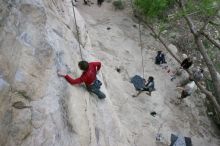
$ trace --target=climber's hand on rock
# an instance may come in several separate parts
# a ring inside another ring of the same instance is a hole
[[[67,74],[65,73],[67,72],[60,70],[57,71],[58,76],[63,77]]]

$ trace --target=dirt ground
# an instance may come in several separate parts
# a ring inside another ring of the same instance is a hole
[[[175,105],[174,102],[180,93],[176,90],[176,86],[181,79],[177,79],[173,82],[170,81],[170,75],[166,70],[161,67],[154,64],[154,59],[157,50],[163,50],[163,47],[150,35],[150,31],[143,27],[141,27],[144,50],[143,52],[144,58],[144,77],[147,78],[152,75],[155,79],[155,90],[150,97],[143,92],[138,98],[133,98],[132,96],[135,92],[133,85],[129,83],[129,78],[137,74],[142,76],[141,53],[138,30],[138,24],[132,16],[131,8],[127,5],[125,10],[119,11],[120,10],[115,11],[111,3],[106,2],[100,7],[96,6],[96,1],[91,1],[95,4],[89,6],[85,5],[84,6],[81,1],[77,3],[77,8],[86,21],[92,45],[91,51],[93,56],[104,63],[102,71],[106,87],[113,105],[122,125],[121,126],[126,128],[132,132],[135,143],[136,146],[145,146],[168,145],[170,140],[171,133],[192,138],[193,145],[198,146],[220,146],[220,141],[219,132],[212,121],[207,116],[203,98],[196,93],[184,100],[184,102],[180,105]],[[167,53],[168,68],[172,71],[177,66],[174,60]],[[162,134],[162,138],[161,142],[156,142],[155,138],[158,133]],[[155,117],[151,116],[152,110],[157,113]],[[116,72],[116,68],[120,68],[120,72]]]

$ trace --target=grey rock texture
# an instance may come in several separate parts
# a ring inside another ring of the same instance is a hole
[[[57,69],[64,69],[75,78],[81,74],[77,64],[81,59],[73,13],[72,5],[70,0],[0,0],[0,7],[0,146],[146,146],[168,145],[171,133],[177,133],[191,137],[195,145],[205,146],[209,144],[215,146],[219,144],[219,138],[211,121],[206,117],[204,106],[199,96],[189,97],[184,104],[178,107],[172,104],[170,100],[176,100],[176,83],[170,81],[170,77],[166,70],[154,64],[154,57],[156,51],[149,48],[163,49],[155,40],[147,29],[141,26],[143,30],[145,75],[146,79],[150,75],[155,76],[156,90],[150,97],[142,93],[137,99],[130,96],[135,92],[133,87],[129,82],[130,77],[142,71],[141,62],[138,29],[132,26],[137,25],[127,13],[127,9],[116,13],[112,8],[112,3],[105,3],[100,7],[93,5],[89,7],[82,5],[82,1],[78,2],[75,10],[83,59],[90,61],[101,60],[102,67],[98,77],[103,83],[101,90],[107,95],[105,100],[100,100],[95,96],[87,92],[84,86],[71,86],[64,79],[57,76]],[[163,137],[163,143],[156,143],[155,139],[159,126]],[[167,59],[169,67],[177,65],[168,54]],[[149,114],[153,111],[158,112],[155,118]],[[115,70],[118,66],[120,73]],[[112,27],[108,31],[106,27]],[[172,50],[176,53],[176,47]]]

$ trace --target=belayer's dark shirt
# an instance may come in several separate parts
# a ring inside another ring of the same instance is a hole
[[[190,62],[188,58],[187,58],[183,60],[181,64],[181,67],[183,67],[183,69],[187,69],[191,66],[193,62],[191,60]]]

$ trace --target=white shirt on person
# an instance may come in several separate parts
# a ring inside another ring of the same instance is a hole
[[[185,85],[184,89],[185,93],[186,91],[189,95],[192,94],[195,88],[195,83],[196,82],[193,81],[189,82],[189,83]]]

